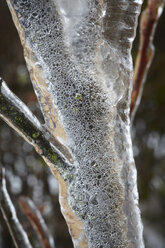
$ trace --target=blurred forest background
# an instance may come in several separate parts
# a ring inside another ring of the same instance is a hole
[[[132,136],[134,149],[134,153],[138,174],[138,184],[140,199],[140,204],[145,230],[144,229],[145,236],[146,248],[165,248],[165,11],[159,22],[154,41],[156,52],[144,89],[142,100],[134,121],[132,129]],[[58,185],[48,168],[30,145],[28,144],[0,119],[0,164],[6,168],[6,173],[7,187],[13,202],[16,208],[18,216],[29,236],[30,240],[33,240],[33,246],[40,248],[34,232],[27,220],[23,215],[18,205],[18,200],[19,196],[29,196],[34,202],[38,208],[42,209],[42,213],[51,233],[55,238],[56,248],[69,248],[73,247],[65,222],[61,214],[58,199]],[[39,119],[43,121],[30,80],[26,67],[20,42],[17,32],[15,28],[5,0],[0,0],[0,75],[6,81],[10,88],[18,97],[22,99]],[[0,248],[14,248],[11,238],[6,225],[0,212]],[[136,58],[138,43],[138,34],[134,43],[133,58]]]

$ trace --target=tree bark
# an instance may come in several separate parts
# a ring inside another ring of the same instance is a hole
[[[137,23],[137,17],[140,11],[142,0],[34,0],[30,1],[18,0],[7,0],[10,9],[21,39],[27,64],[31,77],[45,120],[45,124],[51,135],[51,140],[57,139],[61,146],[66,148],[71,155],[74,168],[67,177],[65,171],[59,172],[50,165],[60,183],[60,198],[61,208],[70,230],[75,248],[85,247],[92,248],[143,248],[142,227],[139,209],[136,176],[136,169],[134,163],[130,133],[130,120],[129,116],[133,66],[132,67],[131,48]]]

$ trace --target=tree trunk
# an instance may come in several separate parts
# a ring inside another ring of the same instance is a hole
[[[45,126],[49,133],[49,138],[52,143],[57,140],[68,161],[72,166],[73,170],[59,171],[51,165],[52,170],[59,181],[61,210],[68,224],[75,248],[122,248],[143,248],[142,227],[139,209],[136,176],[136,169],[134,163],[130,133],[130,121],[129,117],[130,105],[130,96],[132,85],[132,67],[131,48],[134,37],[137,19],[142,1],[138,0],[33,0],[29,1],[19,0],[7,0],[10,9],[21,39],[27,64],[31,77],[45,120]]]

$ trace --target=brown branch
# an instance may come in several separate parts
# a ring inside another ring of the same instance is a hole
[[[19,204],[22,210],[27,217],[31,224],[34,228],[36,231],[38,235],[43,248],[54,248],[54,242],[53,238],[50,234],[47,227],[45,222],[40,212],[31,200],[27,197],[20,197],[19,200]]]
[[[54,164],[61,174],[67,171],[72,168],[71,161],[67,159],[63,152],[59,148],[59,142],[54,139],[53,146],[45,136],[50,134],[45,130],[35,116],[31,112],[24,103],[13,94],[9,89],[3,80],[0,77],[0,117],[9,125],[19,133],[26,141],[32,145],[35,149],[43,158],[45,160],[52,164]]]
[[[17,217],[15,209],[13,204],[8,193],[6,186],[5,173],[5,169],[1,167],[0,168],[0,209],[7,225],[10,233],[12,237],[14,244],[16,248],[32,248],[27,235],[19,221]]]
[[[148,0],[148,4],[145,10],[143,11],[140,22],[140,43],[137,58],[135,63],[135,67],[133,81],[133,88],[132,92],[130,110],[130,115],[132,119],[135,114],[135,113],[140,101],[144,83],[147,75],[148,70],[152,60],[154,52],[153,40],[156,26],[163,9],[164,5],[164,0]]]

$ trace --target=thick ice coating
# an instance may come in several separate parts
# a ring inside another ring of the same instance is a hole
[[[67,181],[67,200],[73,214],[78,217],[84,228],[77,237],[73,237],[74,247],[103,248],[143,248],[142,227],[138,205],[138,196],[136,182],[136,172],[132,152],[132,146],[130,137],[129,110],[132,73],[132,59],[130,54],[136,26],[137,16],[140,12],[141,0],[20,0],[7,0],[20,35],[25,51],[25,57],[38,98],[41,105],[47,127],[70,151],[73,156],[75,171],[68,181],[65,173],[62,177]],[[65,216],[65,206],[61,206]],[[69,225],[72,233],[72,227],[73,223]]]

